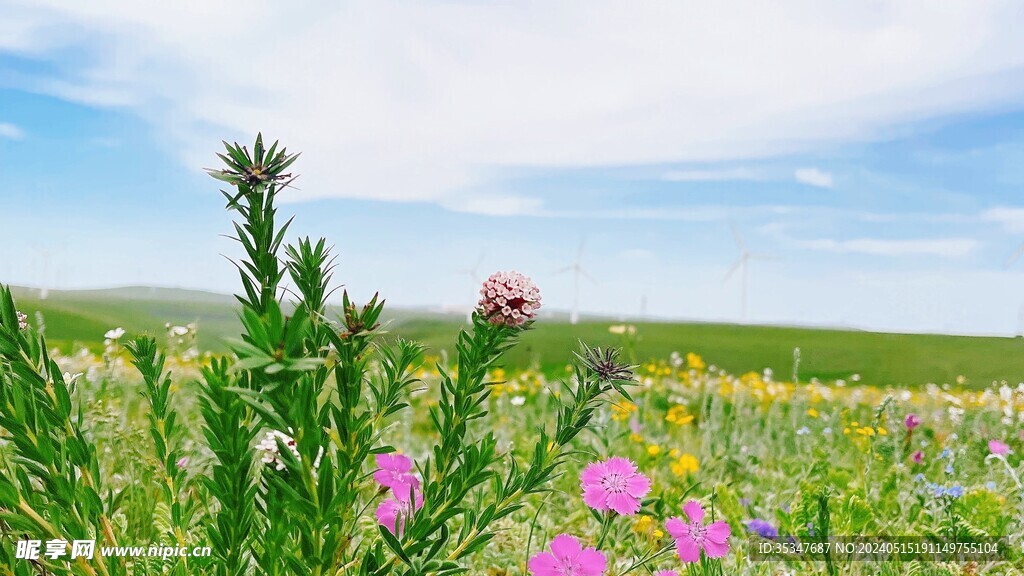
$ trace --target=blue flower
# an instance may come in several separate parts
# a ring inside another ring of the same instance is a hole
[[[957,484],[946,490],[947,495],[953,498],[959,498],[964,495],[964,490],[961,486]]]
[[[770,539],[776,539],[779,535],[778,530],[768,521],[760,519],[752,519],[747,522],[747,527],[749,531],[758,535],[763,538]]]
[[[986,483],[986,487],[988,490],[995,491],[997,487],[996,483],[994,481],[990,481]]]

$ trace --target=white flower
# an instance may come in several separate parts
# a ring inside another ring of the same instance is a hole
[[[182,326],[174,326],[169,329],[170,336],[178,337],[186,335],[189,333],[189,328]]]
[[[262,452],[261,463],[268,465],[274,465],[277,470],[281,470],[285,469],[285,464],[279,457],[280,453],[277,440],[280,439],[289,449],[297,460],[300,456],[296,448],[296,442],[292,437],[277,430],[267,431],[264,437],[257,446],[257,450]]]
[[[126,331],[123,328],[119,327],[114,329],[110,330],[105,333],[104,338],[108,340],[118,340],[125,335]]]
[[[514,406],[520,406],[524,405],[525,401],[526,400],[524,396],[515,396],[510,399],[510,403]]]
[[[802,427],[795,432],[799,436],[810,434],[810,429],[806,426]]]

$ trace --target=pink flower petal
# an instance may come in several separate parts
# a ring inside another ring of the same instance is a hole
[[[704,517],[704,511],[700,503],[695,500],[690,500],[683,506],[683,510],[689,519],[691,523],[701,523]]]
[[[632,496],[638,498],[642,498],[650,492],[651,486],[650,480],[642,474],[637,474],[627,479],[626,492]]]
[[[392,534],[396,534],[396,529],[397,517],[401,506],[394,500],[388,499],[380,503],[377,508],[375,514],[379,523],[387,528]]]
[[[731,530],[728,524],[724,521],[717,521],[707,526],[706,539],[718,543],[726,543],[731,534]]]
[[[606,465],[608,473],[616,473],[625,476],[631,475],[637,473],[637,468],[630,460],[620,457],[613,457],[607,460]]]
[[[666,530],[673,539],[678,539],[689,535],[689,528],[687,524],[678,517],[670,517],[665,524]]]
[[[601,511],[607,510],[608,506],[607,502],[608,498],[608,493],[603,487],[598,484],[596,485],[588,485],[584,490],[583,497],[584,503],[596,510]]]
[[[600,484],[602,479],[607,473],[604,463],[600,462],[597,462],[587,465],[581,475],[581,482],[584,486],[591,484]]]
[[[604,572],[606,568],[606,560],[604,555],[594,548],[587,548],[581,552],[577,558],[577,562],[580,570],[580,576],[601,576]]]
[[[622,515],[633,515],[642,507],[638,499],[625,493],[613,493],[608,495],[607,504],[609,508]]]
[[[530,573],[536,576],[562,576],[559,568],[559,564],[556,558],[551,553],[543,552],[533,556],[529,561],[527,566]]]
[[[713,558],[720,558],[726,556],[730,547],[727,542],[714,542],[710,540],[705,540],[703,544],[704,550],[708,557]]]
[[[552,540],[550,547],[555,558],[559,560],[572,559],[576,558],[582,552],[582,546],[576,538],[567,534],[560,534]]]
[[[410,471],[412,467],[412,460],[405,455],[397,454],[377,454],[375,459],[379,468],[396,472],[404,473]]]
[[[685,537],[676,540],[676,546],[678,555],[681,561],[686,562],[697,562],[700,558],[700,546],[691,538]]]

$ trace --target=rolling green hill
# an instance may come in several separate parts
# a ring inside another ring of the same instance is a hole
[[[781,377],[790,377],[795,346],[801,348],[800,379],[833,380],[859,374],[862,382],[878,385],[919,386],[929,382],[953,384],[962,374],[970,387],[985,387],[994,380],[1024,381],[1024,339],[907,334],[893,334],[840,330],[719,324],[651,322],[638,324],[638,359],[667,358],[672,351],[700,353],[709,364],[716,364],[736,374],[770,367]],[[97,349],[106,330],[119,326],[131,333],[163,334],[165,322],[180,324],[199,321],[199,346],[218,353],[224,351],[223,337],[237,334],[239,325],[233,297],[195,291],[135,287],[92,291],[52,291],[41,300],[38,291],[18,289],[19,307],[30,314],[42,313],[49,341],[67,351],[77,342]],[[520,366],[536,363],[546,370],[561,370],[579,339],[594,345],[619,345],[621,337],[609,333],[608,327],[615,322],[590,320],[574,326],[556,318],[539,321],[508,356],[508,364]],[[421,341],[434,353],[451,349],[455,336],[464,323],[459,316],[393,309],[387,315],[388,332]]]

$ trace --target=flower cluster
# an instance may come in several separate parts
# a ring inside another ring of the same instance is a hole
[[[27,315],[19,311],[16,312],[19,330],[23,330],[27,329],[28,325],[27,320]]]
[[[406,519],[423,506],[423,497],[420,487],[420,479],[411,473],[414,464],[411,459],[401,454],[377,454],[376,459],[378,470],[374,472],[373,477],[385,490],[390,489],[393,496],[381,502],[376,509],[376,515],[378,522],[392,533],[400,537],[403,533]]]
[[[286,469],[284,462],[280,457],[280,452],[278,442],[278,438],[290,450],[295,458],[299,459],[299,454],[296,448],[296,442],[292,437],[282,432],[275,430],[267,432],[264,437],[257,446],[257,450],[262,453],[261,458],[261,462],[265,465],[273,465],[277,471]]]
[[[612,457],[606,460],[589,464],[580,475],[583,502],[596,511],[605,513],[606,522],[610,522],[615,515],[632,516],[642,508],[642,500],[651,490],[651,480],[639,471],[634,463],[623,457]],[[698,502],[691,500],[682,507],[689,521],[674,517],[666,521],[665,528],[673,540],[680,560],[687,563],[700,561],[702,549],[708,558],[722,558],[729,550],[730,527],[723,520],[704,526],[704,510]],[[607,563],[605,556],[595,547],[585,549],[575,536],[561,534],[550,543],[551,552],[542,552],[535,555],[528,562],[529,573],[535,576],[599,576],[603,574]],[[659,538],[663,535],[650,516],[642,515],[631,527],[635,533]],[[751,521],[750,529],[771,538],[777,537],[778,533],[766,521]],[[677,576],[672,570],[661,570],[656,575],[665,576]],[[604,540],[604,531],[598,545]]]
[[[492,324],[513,327],[520,326],[534,318],[541,305],[541,296],[539,290],[529,277],[514,271],[493,273],[484,283],[480,292],[482,296],[478,304],[479,313]]]

